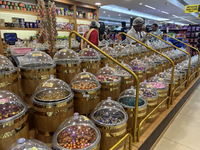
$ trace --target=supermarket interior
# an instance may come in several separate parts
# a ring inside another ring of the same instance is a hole
[[[200,83],[200,4],[199,0],[85,0],[0,0],[0,137],[0,150],[133,150],[200,150],[199,140],[200,136],[200,103],[199,99]]]

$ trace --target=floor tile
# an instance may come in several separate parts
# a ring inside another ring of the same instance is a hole
[[[193,118],[180,114],[175,118],[175,119],[167,131],[164,135],[163,137],[164,137],[178,143],[193,149],[198,150],[200,149],[200,144],[199,140],[200,136],[200,120]]]
[[[187,147],[172,141],[165,138],[162,138],[159,142],[154,149],[155,150],[194,150],[192,149]]]

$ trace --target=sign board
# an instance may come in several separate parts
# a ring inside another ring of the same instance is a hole
[[[200,5],[198,4],[194,5],[186,5],[185,8],[185,13],[196,13],[200,11]]]
[[[77,26],[77,30],[79,34],[83,34],[88,31],[89,31],[89,25],[85,24],[78,24]]]

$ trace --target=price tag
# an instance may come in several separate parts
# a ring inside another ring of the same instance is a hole
[[[85,119],[83,120],[89,121],[89,120],[86,116],[80,115]]]
[[[87,94],[83,95],[83,97],[90,97],[90,95],[85,95]]]
[[[3,104],[8,102],[9,101],[5,98],[1,99],[0,100],[0,104]]]
[[[32,148],[30,149],[32,150],[39,150],[35,147],[34,147]]]
[[[62,52],[67,52],[67,50],[59,50]]]
[[[90,76],[88,75],[81,75],[81,78],[90,78]]]
[[[43,87],[53,87],[53,83],[45,83],[44,82]]]
[[[33,57],[43,56],[42,55],[41,53],[35,53],[37,54],[32,54]]]

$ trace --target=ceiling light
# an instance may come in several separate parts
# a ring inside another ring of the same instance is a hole
[[[102,4],[98,2],[96,3],[95,4],[95,5],[100,6]]]
[[[121,14],[118,15],[121,16]]]
[[[103,13],[106,13],[106,11],[103,11]]]
[[[119,17],[120,19],[122,18],[120,17]]]
[[[139,3],[139,5],[142,5],[144,3]]]
[[[148,5],[145,5],[145,7],[147,7],[151,9],[155,9],[153,10],[157,9]]]
[[[160,11],[159,9],[158,11]]]
[[[132,18],[132,17],[133,16],[129,17]]]
[[[179,18],[179,17],[175,15],[171,15],[177,18]]]
[[[168,12],[162,11],[161,10],[162,13],[169,14]]]

